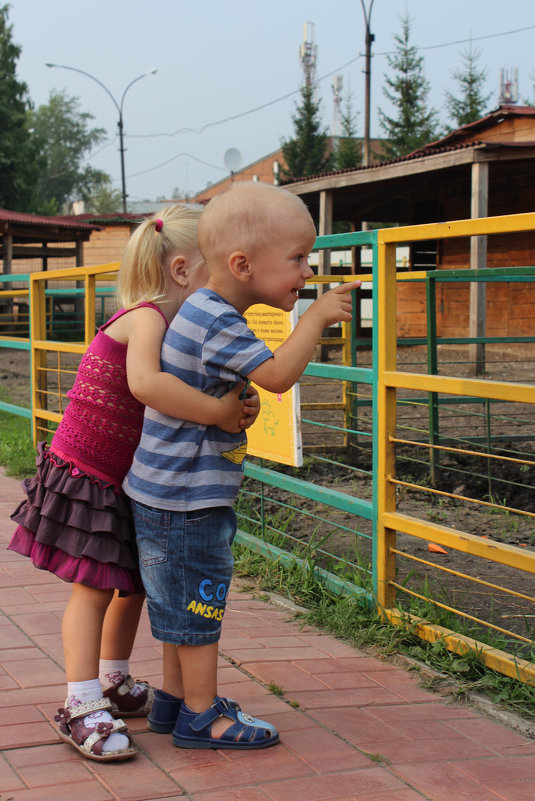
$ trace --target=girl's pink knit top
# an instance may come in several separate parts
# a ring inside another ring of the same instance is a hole
[[[131,393],[128,387],[126,371],[127,345],[118,342],[107,335],[104,330],[116,319],[129,311],[121,309],[98,331],[81,360],[73,387],[67,394],[70,400],[59,426],[51,442],[50,451],[63,459],[72,463],[71,474],[76,475],[76,469],[89,473],[120,488],[131,463],[140,437],[143,419],[144,407]],[[160,312],[165,321],[165,317],[158,307],[150,303],[142,303]]]

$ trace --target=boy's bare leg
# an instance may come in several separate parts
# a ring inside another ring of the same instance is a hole
[[[179,659],[179,646],[169,643],[163,643],[163,681],[162,690],[176,698],[184,699],[184,690],[181,667]]]
[[[217,676],[218,642],[196,646],[177,645],[184,690],[184,702],[192,711],[200,713],[205,711],[211,707],[217,692]],[[233,724],[228,718],[222,717],[213,722],[211,729],[211,738],[217,738]]]
[[[129,660],[132,652],[145,597],[143,593],[138,593],[120,598],[116,590],[105,615],[102,631],[102,637],[100,649],[100,658],[106,660]]]

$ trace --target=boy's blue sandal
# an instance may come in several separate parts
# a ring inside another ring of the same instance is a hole
[[[173,744],[178,747],[197,749],[255,749],[267,747],[276,744],[279,740],[279,734],[273,725],[244,713],[229,699],[216,696],[212,705],[209,709],[201,713],[196,713],[192,711],[183,703],[172,736]],[[211,724],[220,717],[226,717],[232,722],[228,729],[218,738],[211,738]]]
[[[148,727],[151,731],[162,734],[166,734],[170,733],[174,730],[183,701],[180,699],[157,688],[154,693],[154,698],[151,709],[147,716]],[[231,699],[227,699],[229,705],[239,710],[240,708],[239,704]]]
[[[182,700],[157,688],[155,691],[152,707],[147,717],[148,728],[152,731],[163,734],[172,732],[175,727],[182,703]]]

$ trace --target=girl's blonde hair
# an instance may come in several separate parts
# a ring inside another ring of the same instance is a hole
[[[168,286],[168,275],[167,270],[170,257],[180,253],[186,256],[198,249],[197,232],[201,210],[184,204],[176,204],[162,209],[159,213],[141,223],[133,233],[126,247],[118,274],[117,293],[120,305],[124,308],[131,308],[142,302],[156,302],[166,297]]]

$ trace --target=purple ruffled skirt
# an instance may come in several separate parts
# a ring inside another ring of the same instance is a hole
[[[27,496],[10,516],[18,525],[7,548],[30,558],[36,567],[50,571],[67,582],[74,582],[101,589],[118,589],[122,595],[143,592],[129,499],[113,485],[80,470],[50,451],[44,443],[39,443],[36,461],[36,475],[21,484]]]

